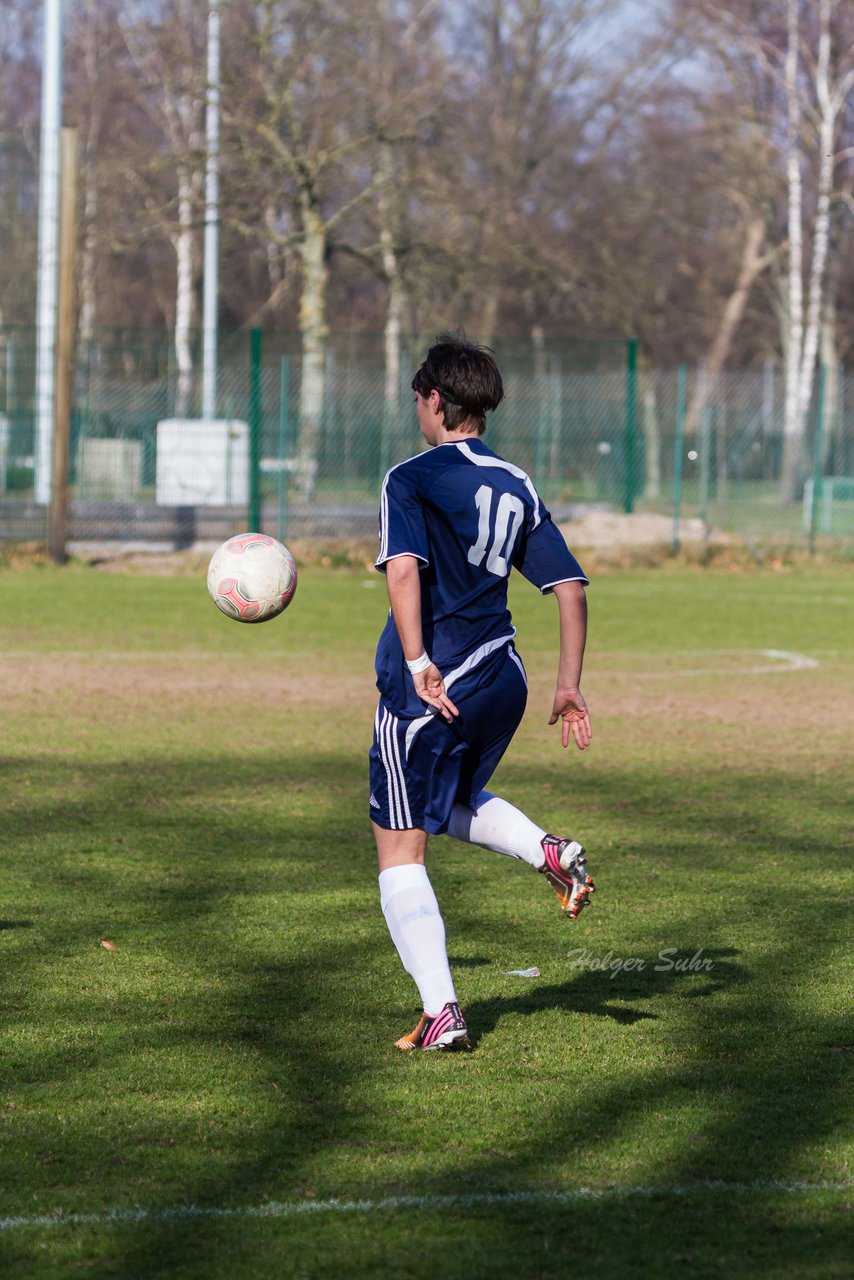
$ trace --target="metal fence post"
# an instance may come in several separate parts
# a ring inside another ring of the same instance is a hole
[[[627,340],[626,357],[626,393],[624,462],[625,466],[624,489],[624,512],[631,513],[634,508],[635,486],[636,407],[637,357],[637,338],[631,338]]]
[[[678,554],[680,547],[680,523],[681,517],[684,425],[686,402],[686,365],[680,365],[678,369],[673,471],[673,521],[672,552],[674,556]]]
[[[260,532],[261,518],[260,487],[260,445],[261,423],[261,367],[262,333],[261,328],[252,328],[250,336],[250,401],[249,424],[249,489],[248,522],[250,531]]]

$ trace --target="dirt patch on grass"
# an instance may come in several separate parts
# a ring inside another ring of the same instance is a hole
[[[673,518],[654,513],[591,512],[578,519],[560,525],[561,531],[571,544],[592,549],[672,546],[673,532]],[[736,545],[737,539],[714,530],[699,519],[686,519],[681,521],[679,531],[680,543],[710,546]]]
[[[369,731],[377,696],[370,667],[347,673],[320,668],[309,658],[285,661],[269,653],[248,664],[241,655],[131,653],[7,656],[0,660],[0,674],[6,677],[8,715],[41,718],[47,705],[67,724],[128,726],[133,735],[143,723],[168,737],[172,724],[215,723],[230,717],[242,737],[281,717],[296,717],[295,723],[327,722],[332,732],[344,725]],[[695,655],[670,670],[649,670],[643,655],[612,655],[607,665],[592,661],[584,681],[593,716],[596,747],[608,756],[625,743],[646,743],[651,753],[677,742],[689,753],[715,742],[737,768],[761,742],[763,756],[773,756],[781,768],[804,767],[806,751],[812,766],[843,748],[849,733],[854,707],[850,664],[829,661],[812,670],[784,670],[748,675],[748,669],[757,665],[757,654],[709,656],[705,671]],[[544,734],[553,692],[552,664],[537,660],[529,664],[530,698],[522,736]],[[812,736],[808,745],[801,734],[805,714]]]
[[[251,706],[275,716],[277,710],[309,706],[324,714],[337,708],[342,712],[356,704],[372,709],[377,697],[369,670],[362,677],[338,672],[332,680],[328,673],[286,663],[269,654],[248,664],[242,656],[229,657],[204,655],[137,654],[84,654],[0,657],[0,669],[15,692],[7,698],[9,708],[43,710],[46,701],[56,709],[67,708],[76,716],[105,715],[112,718],[131,708],[145,708],[162,699],[169,709],[167,718],[188,712],[203,715],[214,707]]]

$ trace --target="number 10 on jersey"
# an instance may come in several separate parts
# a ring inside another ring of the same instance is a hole
[[[492,516],[494,491],[489,485],[481,485],[475,493],[475,502],[478,514],[478,529],[477,540],[468,550],[468,561],[474,565],[481,565],[485,557],[487,571],[501,577],[508,576],[513,553],[519,536],[524,515],[524,506],[519,497],[506,491],[501,493],[497,501],[493,526]]]

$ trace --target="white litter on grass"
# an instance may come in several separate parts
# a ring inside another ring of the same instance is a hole
[[[508,971],[501,971],[504,973],[511,976],[518,976],[528,978],[540,977],[540,971],[536,966],[526,969],[516,969]]]
[[[0,1218],[0,1231],[24,1228],[83,1226],[87,1227],[110,1226],[132,1223],[227,1219],[284,1219],[320,1213],[371,1213],[402,1211],[449,1212],[487,1207],[538,1206],[570,1206],[584,1201],[628,1199],[658,1199],[725,1195],[742,1196],[776,1194],[788,1195],[843,1191],[854,1188],[854,1180],[817,1182],[760,1180],[749,1183],[737,1183],[709,1179],[683,1186],[648,1186],[592,1188],[583,1187],[561,1191],[530,1191],[411,1196],[401,1195],[369,1200],[311,1200],[282,1203],[271,1201],[255,1206],[220,1207],[191,1205],[157,1209],[133,1208],[109,1210],[101,1213],[66,1213],[61,1210],[49,1214]]]

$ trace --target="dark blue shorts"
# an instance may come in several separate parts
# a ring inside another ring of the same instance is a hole
[[[402,713],[380,697],[370,755],[370,812],[373,822],[386,829],[422,828],[432,835],[446,832],[454,804],[472,807],[475,797],[483,790],[505,752],[523,716],[527,698],[527,682],[523,666],[511,643],[453,684],[447,691],[460,713],[450,724],[426,706],[423,715]]]

